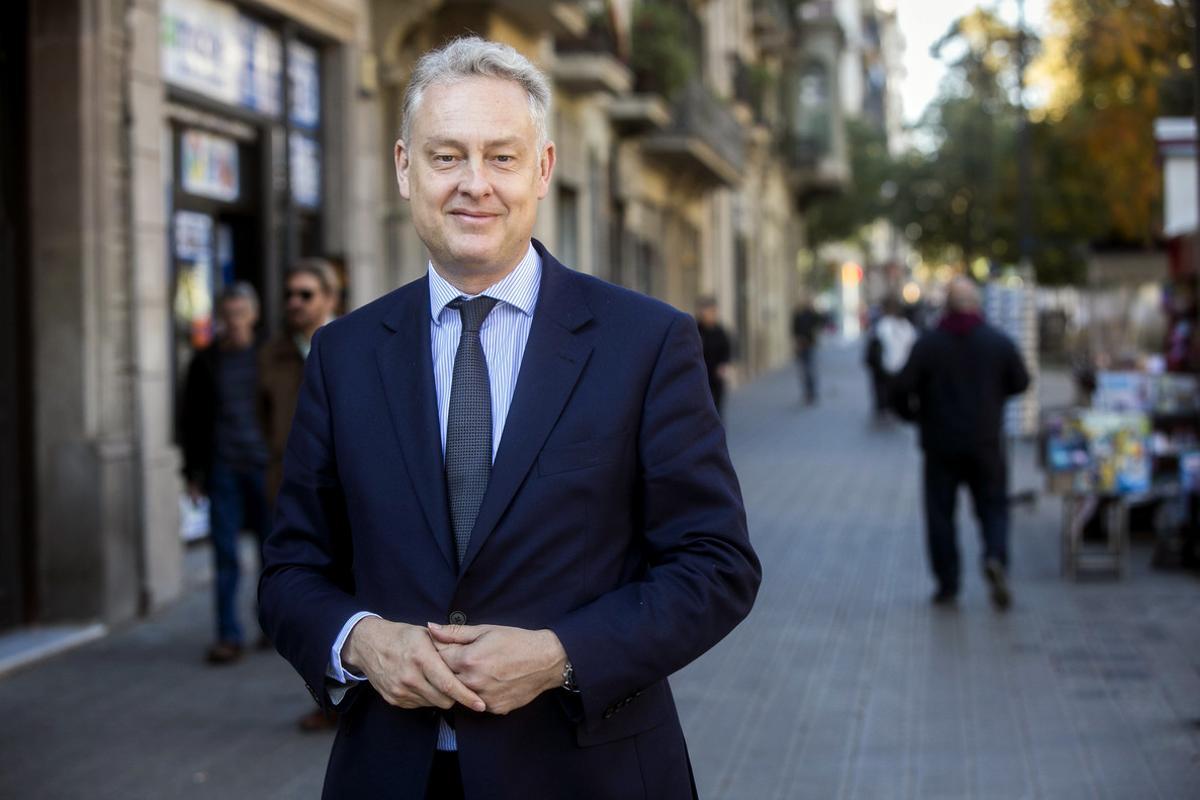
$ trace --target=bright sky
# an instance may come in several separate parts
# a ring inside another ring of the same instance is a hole
[[[1015,24],[1017,17],[1017,0],[895,0],[899,25],[905,39],[904,63],[907,73],[902,90],[905,121],[916,122],[929,102],[934,99],[945,71],[944,65],[930,55],[930,48],[948,29],[953,21],[980,6],[998,11],[1003,18]],[[1048,0],[1025,0],[1026,26],[1037,33],[1045,23]]]

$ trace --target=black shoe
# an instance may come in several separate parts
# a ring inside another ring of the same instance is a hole
[[[314,733],[324,731],[337,730],[338,715],[336,711],[328,711],[318,708],[302,716],[298,721],[298,728],[305,733]]]
[[[991,601],[997,610],[1007,610],[1011,605],[1012,599],[1008,584],[1005,567],[998,560],[990,559],[985,563],[984,572],[991,589]]]
[[[224,641],[219,641],[207,650],[205,656],[207,663],[214,665],[224,665],[233,663],[239,660],[242,655],[242,648],[240,644],[234,642]]]
[[[932,595],[931,602],[936,606],[947,607],[954,606],[957,601],[957,592],[948,589],[940,588]]]

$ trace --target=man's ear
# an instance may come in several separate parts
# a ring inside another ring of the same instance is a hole
[[[556,150],[553,142],[547,142],[541,153],[539,160],[538,193],[538,198],[541,199],[545,197],[549,191],[550,183],[554,167],[556,163]]]
[[[394,149],[394,156],[397,182],[401,196],[406,200],[410,199],[410,189],[408,172],[410,165],[409,151],[405,143],[402,139],[398,139],[395,144]]]

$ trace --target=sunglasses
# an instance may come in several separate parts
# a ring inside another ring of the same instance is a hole
[[[315,295],[314,291],[310,289],[300,289],[298,290],[289,290],[285,291],[285,300],[290,300],[294,297],[306,302],[311,301]]]

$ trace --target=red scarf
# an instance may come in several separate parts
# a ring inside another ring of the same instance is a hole
[[[962,312],[945,312],[938,327],[943,330],[952,334],[962,336],[967,334],[983,323],[982,315],[978,311]]]

